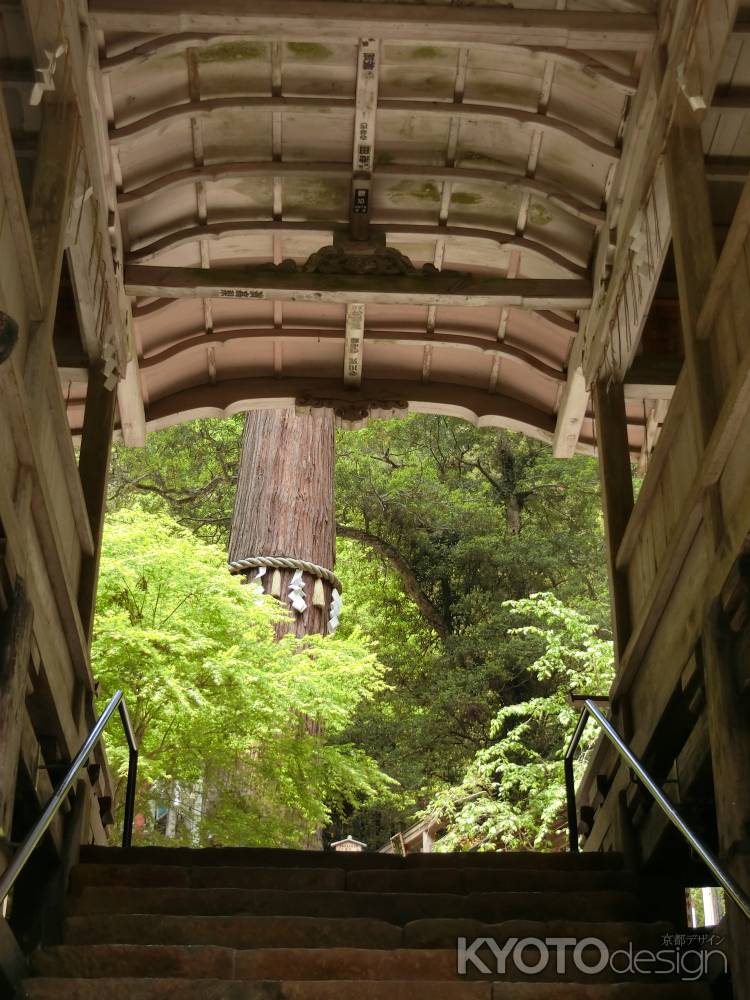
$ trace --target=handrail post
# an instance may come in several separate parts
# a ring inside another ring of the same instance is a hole
[[[129,846],[132,833],[132,823],[135,800],[138,747],[125,704],[122,690],[118,690],[113,696],[73,761],[64,779],[54,793],[39,819],[16,852],[0,878],[0,905],[9,894],[31,855],[40,842],[72,788],[79,773],[86,764],[91,754],[99,742],[106,726],[118,707],[129,748],[129,765],[123,836],[124,845]]]
[[[131,748],[129,752],[129,763],[123,821],[122,847],[126,848],[130,847],[132,843],[132,831],[134,819],[136,790],[136,782],[138,758],[138,750]]]
[[[138,746],[124,698],[120,703],[119,708],[122,723],[125,733],[129,748],[129,760],[126,792],[123,821],[122,847],[126,848],[130,847],[132,842],[132,831],[134,819],[137,780]]]
[[[576,728],[564,756],[564,767],[568,824],[569,848],[572,853],[580,853],[574,766],[574,756],[586,727],[588,719],[588,710],[584,702],[579,716]]]
[[[571,853],[579,853],[580,849],[579,844],[579,836],[577,816],[576,794],[574,770],[572,757],[565,756],[564,763],[565,779],[567,806],[569,849]]]

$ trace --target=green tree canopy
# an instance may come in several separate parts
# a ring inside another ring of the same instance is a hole
[[[92,657],[103,700],[122,687],[141,747],[138,808],[148,815],[150,799],[163,797],[165,786],[176,783],[185,788],[205,784],[203,820],[197,825],[200,842],[298,846],[330,820],[331,810],[389,795],[392,784],[371,758],[342,737],[359,705],[384,691],[383,668],[359,633],[338,637],[275,640],[273,624],[280,613],[278,604],[227,573],[225,552],[202,541],[163,512],[156,514],[135,508],[110,515],[105,533]],[[127,747],[113,728],[108,748],[121,787],[127,767]],[[312,735],[304,722],[306,716],[321,722],[325,736]]]
[[[507,607],[517,619],[526,621],[510,631],[529,647],[530,656],[536,655],[528,670],[538,683],[537,693],[516,704],[505,705],[496,714],[489,728],[490,744],[476,754],[459,784],[447,787],[432,800],[424,814],[441,819],[448,831],[440,843],[440,850],[485,849],[548,849],[560,845],[560,829],[565,819],[565,794],[563,755],[578,720],[578,712],[569,699],[570,693],[607,693],[613,677],[612,642],[599,637],[595,626],[583,615],[565,606],[550,593],[540,593],[521,600],[507,602]],[[577,764],[581,767],[592,738],[591,731],[582,743],[584,752]]]
[[[597,639],[609,640],[609,615],[597,468],[594,460],[583,456],[558,462],[545,443],[503,430],[478,429],[456,418],[411,416],[401,420],[373,421],[361,431],[338,431],[336,481],[338,552],[337,572],[345,584],[341,636],[367,635],[386,670],[387,687],[374,698],[362,700],[337,738],[362,749],[402,785],[402,795],[388,804],[345,809],[341,828],[372,844],[382,842],[448,787],[461,786],[474,758],[493,744],[492,725],[500,711],[549,693],[559,677],[540,678],[534,669],[537,652],[527,635],[517,633],[518,619],[512,603],[546,591],[589,622]],[[113,468],[112,505],[131,505],[135,496],[152,511],[163,510],[204,539],[225,544],[231,518],[241,434],[241,418],[181,425],[150,436],[146,448],[137,452],[118,447]]]

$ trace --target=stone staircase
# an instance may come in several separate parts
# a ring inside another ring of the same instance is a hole
[[[493,938],[501,949],[511,939],[598,938],[611,948],[660,949],[680,898],[672,886],[639,883],[613,854],[530,854],[390,855],[245,849],[85,848],[72,876],[62,945],[39,950],[33,957],[34,978],[25,981],[20,995],[28,1000],[311,1000],[707,1000],[711,993],[702,985],[618,976],[607,968],[593,976],[577,971],[568,948],[566,973],[558,974],[555,962],[565,954],[552,947],[550,961],[542,972],[532,976],[511,959],[503,975],[486,944],[477,955],[493,971],[485,975],[469,960],[465,976],[457,971],[457,939]],[[532,943],[518,954],[527,968],[539,962],[540,952]],[[581,953],[587,965],[593,965],[600,953],[588,947]]]

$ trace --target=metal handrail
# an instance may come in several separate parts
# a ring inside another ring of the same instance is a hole
[[[593,717],[620,755],[630,766],[671,822],[682,834],[745,916],[750,920],[750,897],[729,874],[724,871],[718,860],[704,845],[688,826],[619,734],[592,699],[586,699],[575,731],[565,754],[564,761],[567,798],[570,849],[574,854],[579,852],[575,781],[573,770],[573,758],[585,730],[589,715]]]
[[[98,743],[112,715],[118,709],[129,748],[128,776],[126,793],[122,844],[125,848],[131,846],[135,801],[138,754],[138,745],[127,709],[122,690],[118,690],[107,705],[70,767],[64,779],[53,795],[41,816],[14,855],[10,864],[0,879],[0,905],[10,892],[31,855],[41,840],[74,784],[78,775],[86,764],[90,755]]]

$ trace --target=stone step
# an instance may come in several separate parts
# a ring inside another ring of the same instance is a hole
[[[109,1000],[252,1000],[709,1000],[710,994],[704,986],[697,984],[651,984],[635,983],[586,985],[576,984],[511,983],[423,981],[281,981],[247,982],[225,979],[207,979],[192,981],[169,978],[121,978],[67,979],[41,978],[26,981],[21,988],[20,1000],[100,1000],[105,997]]]
[[[432,869],[378,868],[346,871],[342,868],[323,868],[227,867],[202,865],[181,867],[170,865],[85,864],[74,867],[71,878],[71,888],[75,893],[87,886],[118,886],[141,887],[273,889],[282,890],[345,890],[379,892],[432,892],[462,894],[477,892],[595,890],[633,890],[633,875],[624,871],[588,870],[583,871],[519,869],[436,868]],[[655,891],[656,887],[652,879],[644,887]]]
[[[103,914],[94,916],[67,917],[64,929],[64,943],[70,945],[121,944],[166,945],[216,945],[235,949],[270,948],[447,949],[456,947],[457,938],[492,937],[502,945],[507,939],[567,937],[579,940],[596,936],[614,950],[625,947],[631,942],[638,949],[656,947],[673,928],[667,922],[641,923],[625,922],[591,923],[579,920],[561,921],[517,920],[493,923],[464,919],[424,919],[411,922],[402,927],[379,920],[295,917],[151,915],[129,914],[122,915]]]
[[[403,936],[402,928],[383,921],[364,919],[322,919],[314,917],[202,916],[176,915],[103,914],[96,916],[66,917],[64,928],[64,942],[70,944],[105,943],[219,945],[237,948],[274,947],[348,947],[382,949],[400,948]]]
[[[76,895],[89,886],[103,887],[122,886],[134,888],[192,888],[196,889],[219,888],[293,890],[299,891],[336,890],[344,891],[347,887],[347,872],[342,869],[330,868],[272,868],[202,866],[182,867],[167,865],[122,865],[85,864],[76,866],[71,872],[70,889]]]
[[[336,948],[322,949],[292,949],[280,948],[241,950],[215,946],[86,945],[54,947],[35,953],[32,959],[32,970],[36,976],[73,979],[128,977],[152,978],[219,979],[250,981],[284,980],[307,981],[349,980],[354,981],[441,981],[490,980],[551,982],[576,981],[583,983],[627,981],[641,979],[632,969],[628,974],[606,967],[592,975],[600,955],[599,949],[588,948],[582,955],[586,967],[582,971],[573,960],[572,948],[563,955],[550,947],[545,968],[530,972],[540,959],[539,949],[531,947],[524,950],[519,963],[511,957],[506,966],[499,968],[487,946],[478,951],[478,957],[487,967],[486,972],[479,964],[468,963],[464,974],[460,975],[457,968],[457,949],[453,948],[436,950],[426,949],[381,950]],[[558,969],[558,959],[562,962],[563,974]],[[659,980],[675,978],[660,975]]]
[[[208,889],[113,887],[86,886],[70,900],[68,911],[74,915],[97,914],[150,913],[208,915],[240,914],[372,918],[400,924],[427,917],[467,917],[487,921],[515,919],[567,919],[584,918],[589,921],[634,920],[644,915],[642,903],[631,893],[618,891],[582,892],[491,892],[462,895],[438,893],[375,893],[371,892],[254,890],[218,888]]]
[[[595,870],[615,870],[623,868],[621,855],[613,853],[585,852],[578,855],[560,852],[477,852],[413,854],[404,858],[394,855],[369,852],[301,851],[265,848],[203,848],[149,847],[119,848],[114,847],[86,846],[81,849],[82,863],[107,864],[140,864],[184,866],[213,865],[221,867],[263,867],[320,868],[331,867],[349,870],[395,868],[461,868],[588,871]]]
[[[576,871],[571,870],[495,869],[457,868],[393,870],[395,869],[350,871],[346,876],[346,888],[350,890],[377,892],[432,892],[455,893],[517,892],[604,891],[633,891],[634,879],[630,873],[623,871],[592,870]]]

